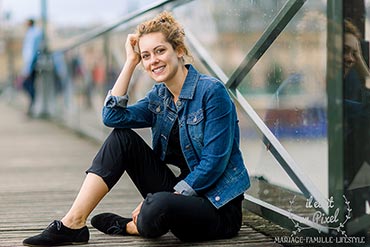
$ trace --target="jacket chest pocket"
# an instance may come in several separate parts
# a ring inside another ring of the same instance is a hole
[[[201,109],[197,111],[188,115],[186,122],[189,133],[190,136],[193,143],[194,144],[200,145],[200,147],[204,147],[203,146],[204,128],[205,122],[203,109]]]
[[[148,109],[153,113],[157,115],[158,114],[162,114],[164,110],[164,106],[160,102],[154,101],[150,101],[148,105]]]

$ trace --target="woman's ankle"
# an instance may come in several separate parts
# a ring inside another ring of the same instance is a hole
[[[65,226],[71,229],[79,229],[85,226],[86,224],[86,220],[76,218],[72,219],[67,217],[63,217],[61,221],[63,224]]]
[[[127,223],[126,228],[126,232],[131,235],[140,235],[137,229],[137,227],[133,221],[129,221],[131,222]]]

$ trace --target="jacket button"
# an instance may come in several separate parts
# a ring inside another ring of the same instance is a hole
[[[161,110],[159,105],[156,109],[156,111],[158,114]]]
[[[216,196],[215,199],[216,201],[220,201],[221,198],[218,196]]]

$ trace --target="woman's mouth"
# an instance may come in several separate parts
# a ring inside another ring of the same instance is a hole
[[[158,67],[152,70],[153,73],[156,74],[160,74],[162,71],[163,73],[163,71],[165,68],[165,66],[161,66],[159,67]]]
[[[353,64],[351,63],[344,63],[344,67],[347,69],[351,69],[353,66]]]

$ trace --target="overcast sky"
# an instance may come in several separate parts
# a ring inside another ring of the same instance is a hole
[[[69,25],[73,24],[78,25],[82,25],[99,22],[106,22],[121,17],[129,11],[140,6],[140,5],[151,2],[155,2],[155,0],[47,0],[47,7],[48,11],[47,13],[49,21],[58,25]],[[41,16],[41,0],[0,0],[1,21],[4,21],[8,13],[10,16],[10,22],[21,23],[26,19],[31,17],[37,19]]]

